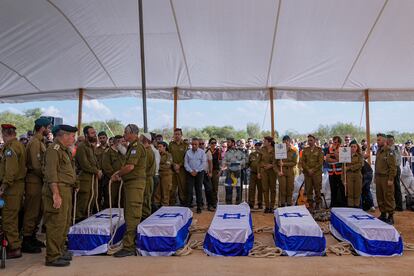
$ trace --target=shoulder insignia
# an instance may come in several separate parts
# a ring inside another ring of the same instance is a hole
[[[59,144],[55,144],[53,148],[55,150],[59,150],[60,149],[60,145]]]
[[[12,155],[12,150],[11,149],[7,149],[6,151],[5,149],[4,155],[7,157],[11,157]]]
[[[136,154],[136,150],[134,149],[132,150],[131,151],[131,155],[135,155]]]

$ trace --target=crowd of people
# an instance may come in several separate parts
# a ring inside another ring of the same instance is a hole
[[[224,178],[225,204],[233,204],[233,192],[236,191],[235,204],[241,203],[243,187],[248,184],[248,203],[251,208],[263,209],[264,213],[273,213],[274,208],[293,205],[294,177],[303,172],[307,206],[311,212],[321,208],[322,173],[328,172],[331,194],[330,207],[352,207],[375,211],[370,187],[374,176],[378,203],[381,214],[378,218],[393,225],[393,212],[403,210],[399,180],[401,158],[406,152],[395,145],[393,135],[378,134],[375,146],[376,163],[374,172],[368,162],[371,149],[365,141],[358,142],[347,135],[343,141],[338,135],[322,145],[315,135],[309,135],[306,142],[300,143],[285,135],[281,140],[286,146],[286,159],[275,159],[275,140],[267,136],[260,140],[250,138],[238,140],[231,138],[221,141],[212,137],[208,141],[198,138],[183,139],[182,129],[176,128],[171,142],[167,143],[159,133],[139,133],[139,127],[131,123],[125,127],[124,134],[110,137],[103,131],[98,133],[92,126],[84,126],[82,135],[75,139],[77,128],[66,125],[51,126],[51,122],[43,117],[35,121],[34,131],[31,136],[17,140],[15,126],[8,124],[0,125],[4,144],[1,149],[0,176],[0,194],[6,203],[2,210],[3,228],[8,240],[7,258],[19,258],[23,253],[40,253],[44,243],[38,240],[36,234],[42,218],[46,233],[46,266],[69,266],[72,257],[64,245],[73,216],[78,223],[94,213],[111,206],[124,208],[126,227],[122,249],[114,254],[115,258],[135,255],[135,237],[137,225],[162,206],[175,206],[196,207],[196,212],[201,213],[204,208],[212,212],[217,208],[220,177]],[[351,162],[344,164],[339,161],[341,147],[351,147]],[[404,147],[411,154],[411,148]],[[278,195],[276,187],[277,182],[279,186]]]

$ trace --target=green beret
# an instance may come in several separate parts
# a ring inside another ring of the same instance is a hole
[[[38,118],[35,122],[34,122],[36,126],[41,126],[39,127],[43,126],[46,127],[50,125],[51,125],[51,121],[47,118],[43,117]]]
[[[349,145],[353,145],[353,144],[357,145],[358,144],[356,140],[355,139],[351,141]]]
[[[59,125],[55,125],[55,127],[54,125],[51,131],[54,137],[55,136],[56,136],[57,133],[60,129]]]

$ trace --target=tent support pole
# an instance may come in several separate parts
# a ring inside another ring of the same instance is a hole
[[[368,152],[369,156],[368,159],[369,164],[371,164],[371,150],[370,152],[371,145],[371,141],[370,136],[371,138],[370,131],[370,118],[369,99],[369,91],[368,89],[364,91],[365,93],[365,104],[366,122],[366,139],[368,147]]]
[[[138,0],[139,23],[140,43],[141,68],[142,92],[143,115],[144,132],[148,132],[147,115],[147,102],[146,87],[146,83],[145,62],[144,41],[143,15],[143,7],[142,0]]]
[[[273,91],[273,87],[269,88],[269,95],[270,107],[271,125],[271,135],[274,140],[275,138],[275,134],[274,117],[274,104]]]
[[[174,103],[174,107],[173,126],[175,130],[177,127],[177,115],[178,99],[178,88],[176,87],[174,87],[173,94]]]
[[[81,129],[82,121],[83,100],[84,92],[82,88],[80,88],[78,94],[78,126],[78,133],[77,131],[78,137],[81,133]]]

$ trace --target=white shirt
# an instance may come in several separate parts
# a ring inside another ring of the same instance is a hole
[[[151,144],[151,148],[154,153],[155,157],[156,169],[155,174],[156,176],[159,175],[159,171],[160,159],[161,158],[160,155],[159,151],[155,148],[153,144]]]

